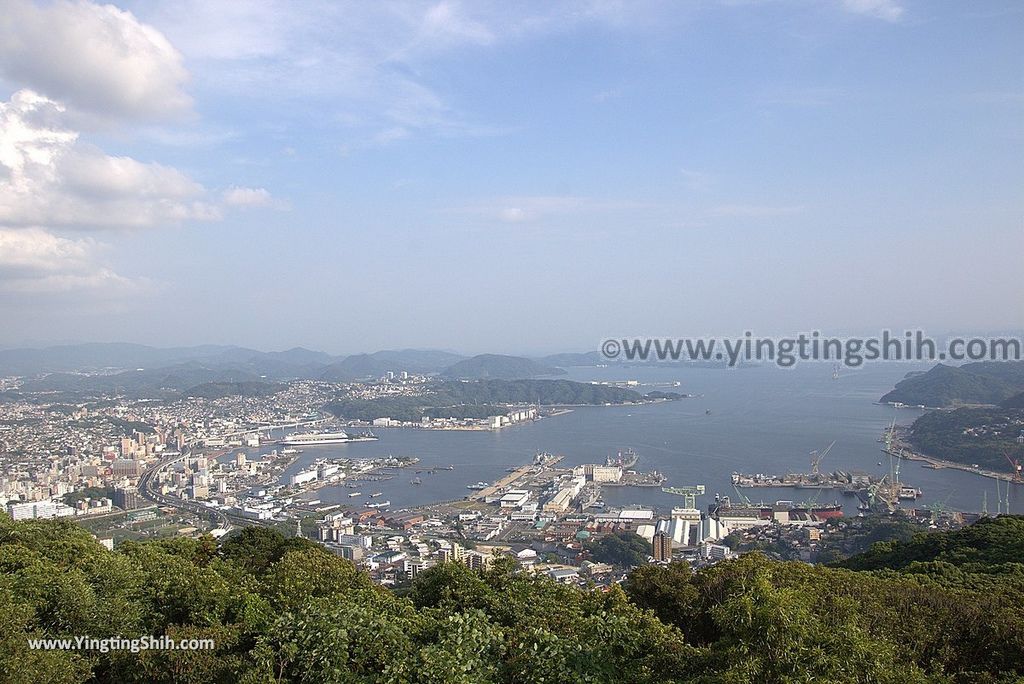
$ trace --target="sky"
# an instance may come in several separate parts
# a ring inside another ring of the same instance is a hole
[[[919,0],[735,0],[679,2],[219,2],[207,0],[117,2],[5,0],[0,26],[0,346],[37,345],[76,341],[125,341],[159,345],[235,344],[269,350],[303,346],[340,354],[410,347],[527,354],[596,349],[601,339],[631,335],[791,334],[811,330],[839,333],[918,328],[934,331],[1024,328],[1024,4]]]

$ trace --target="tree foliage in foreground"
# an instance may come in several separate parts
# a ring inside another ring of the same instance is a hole
[[[593,560],[628,569],[643,564],[652,553],[651,544],[643,538],[631,531],[624,531],[605,535],[595,541],[587,542],[586,547]]]
[[[1024,674],[1024,602],[1008,600],[1023,569],[1017,561],[952,548],[995,538],[1006,544],[1020,543],[1022,519],[992,521],[982,537],[929,535],[943,550],[931,559],[883,569],[875,559],[865,571],[776,562],[755,553],[696,572],[683,565],[645,566],[633,572],[625,584],[607,591],[579,589],[517,572],[511,560],[498,560],[484,573],[447,563],[421,573],[403,598],[375,585],[353,565],[310,542],[255,528],[245,529],[218,544],[209,538],[126,542],[113,552],[103,549],[84,529],[66,521],[13,522],[0,514],[0,681],[9,682],[770,682],[1010,682]],[[28,638],[71,636],[93,637],[167,635],[177,638],[213,638],[218,646],[214,651],[49,651],[29,649]],[[972,587],[970,577],[984,575],[984,591]],[[990,559],[999,571],[983,573]]]

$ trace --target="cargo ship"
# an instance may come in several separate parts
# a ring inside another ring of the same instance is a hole
[[[754,518],[765,521],[776,520],[783,522],[806,521],[818,521],[843,517],[843,506],[838,501],[830,504],[808,503],[798,503],[786,500],[776,501],[773,505],[762,502],[737,504],[731,503],[729,496],[721,497],[716,496],[716,500],[707,507],[710,517],[718,519],[739,518]]]
[[[296,433],[286,436],[280,443],[292,446],[302,445],[307,446],[313,446],[353,442],[372,441],[377,440],[376,436],[369,432],[360,434],[351,435],[343,431],[335,432],[320,432]]]

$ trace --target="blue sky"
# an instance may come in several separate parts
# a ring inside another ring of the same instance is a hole
[[[0,345],[69,340],[123,340],[158,344],[231,343],[270,349],[302,345],[340,353],[410,346],[513,353],[592,349],[605,336],[870,331],[921,326],[934,331],[1024,327],[1024,8],[1019,3],[874,0],[654,3],[295,3],[137,2],[104,7],[89,2],[14,2],[0,23],[0,307]]]

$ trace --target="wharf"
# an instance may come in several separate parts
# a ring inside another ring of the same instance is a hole
[[[550,468],[562,460],[563,456],[554,456],[543,465],[531,464],[524,465],[487,487],[471,494],[466,498],[470,501],[482,501],[486,498],[495,494],[504,488],[509,486],[526,475]]]

